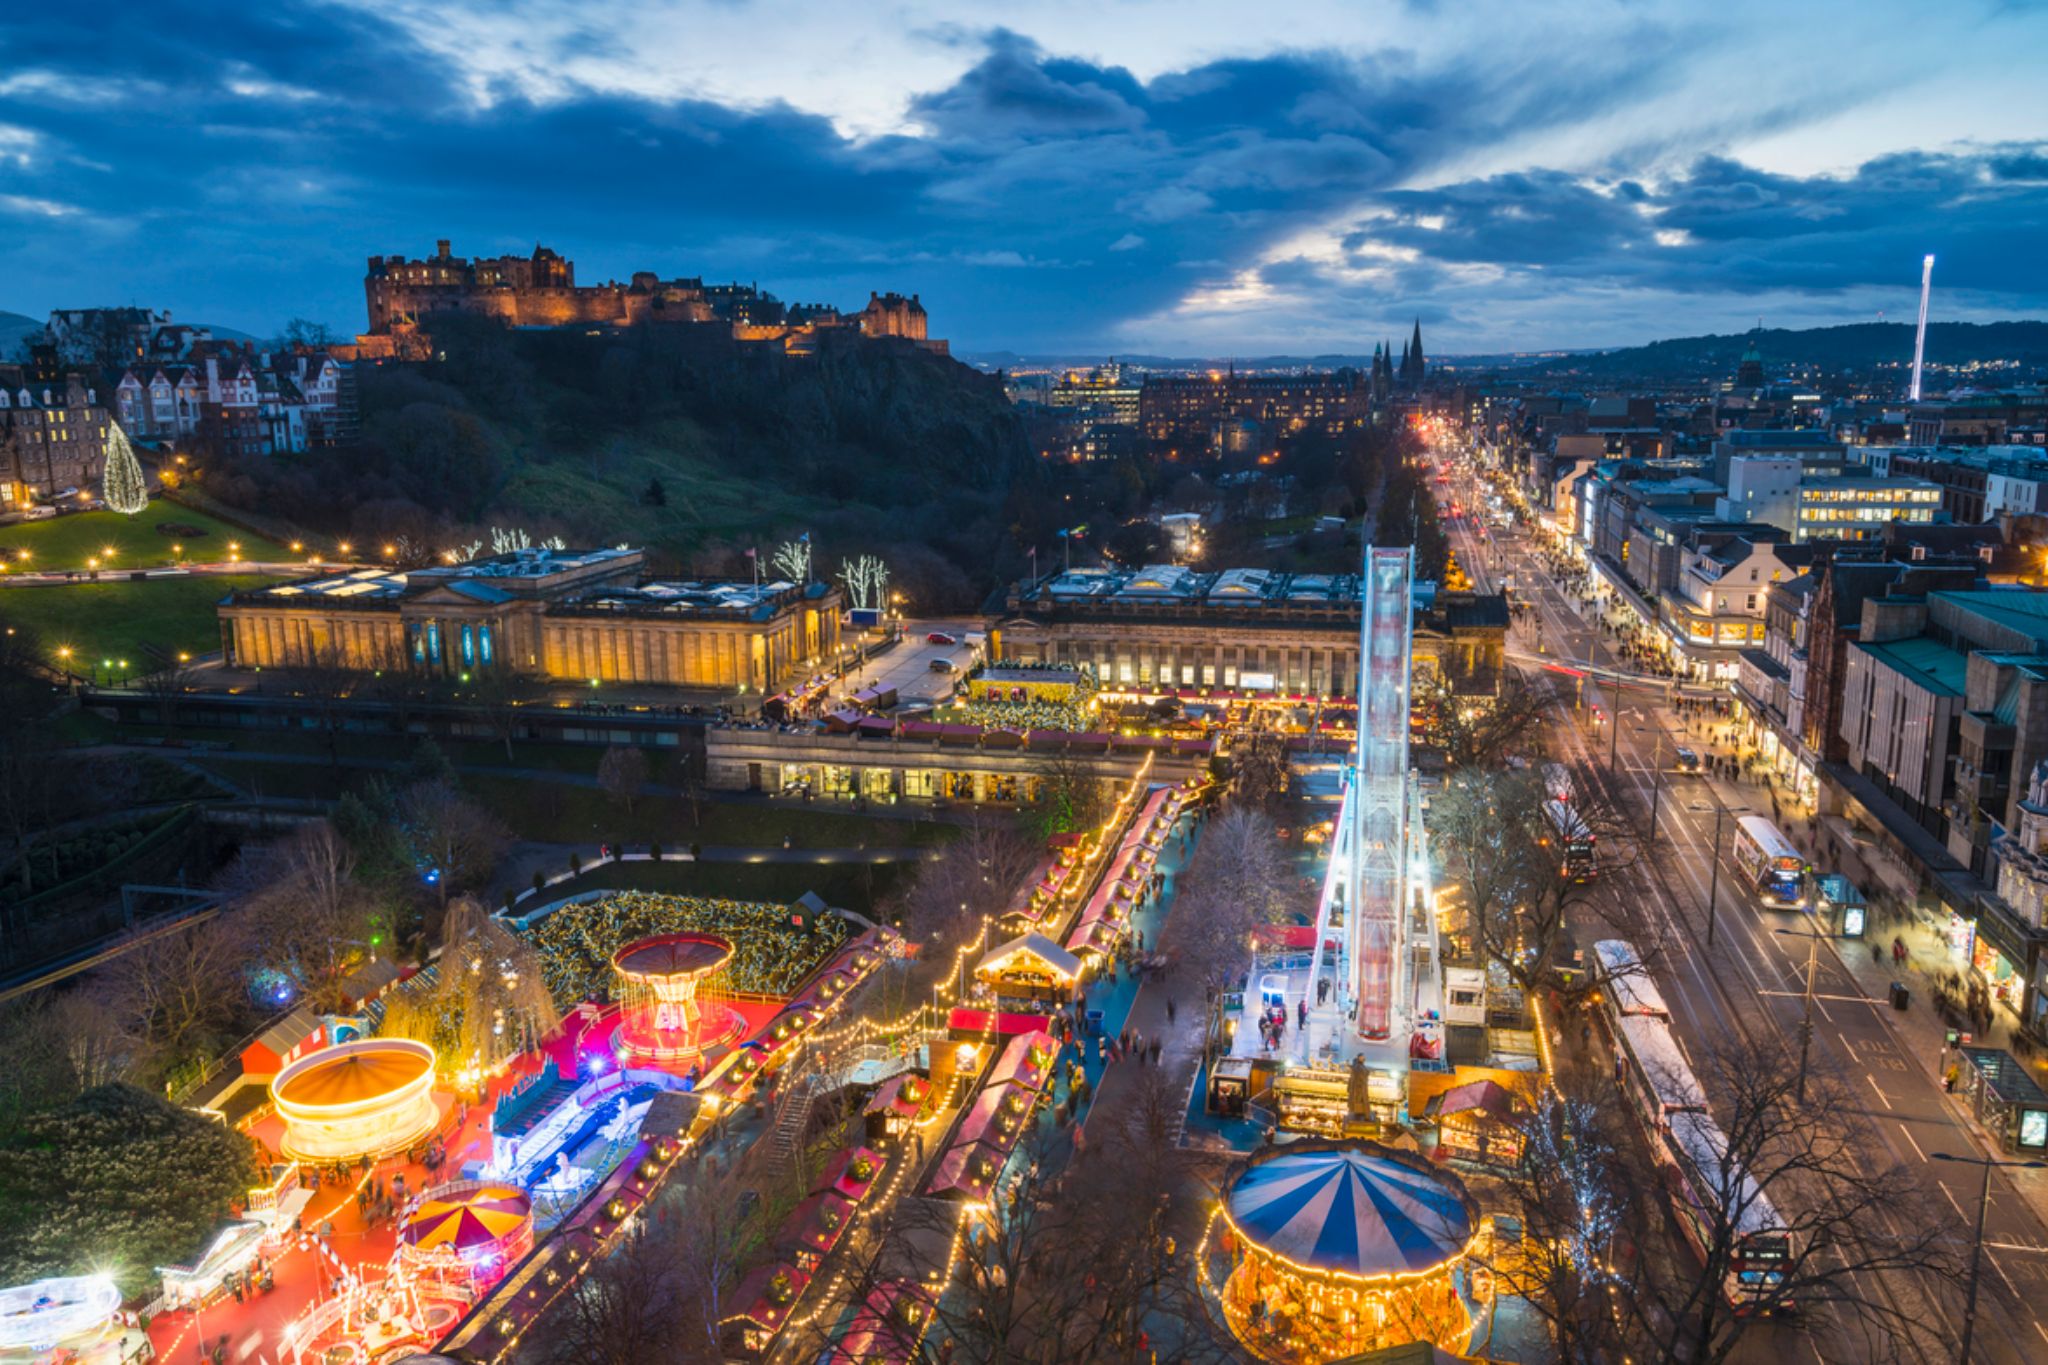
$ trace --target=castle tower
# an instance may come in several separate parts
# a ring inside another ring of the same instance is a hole
[[[1751,390],[1763,388],[1765,382],[1763,363],[1760,352],[1753,339],[1740,359],[1734,385],[1739,390]]]

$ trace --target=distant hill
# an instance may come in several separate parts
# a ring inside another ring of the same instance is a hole
[[[1802,330],[1767,329],[1735,334],[1674,338],[1636,347],[1547,358],[1525,368],[1525,373],[1612,378],[1678,379],[1732,373],[1746,349],[1755,344],[1769,371],[1787,365],[1814,365],[1842,373],[1911,364],[1914,327],[1903,323],[1864,323]],[[1985,324],[1929,323],[1925,358],[1931,366],[1946,367],[2002,361],[2031,366],[2048,365],[2048,321],[2016,321]]]

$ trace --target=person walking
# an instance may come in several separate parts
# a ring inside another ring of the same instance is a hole
[[[1167,1015],[1170,1027],[1176,1022],[1176,1018],[1177,1008],[1175,999],[1169,995],[1166,1008]]]

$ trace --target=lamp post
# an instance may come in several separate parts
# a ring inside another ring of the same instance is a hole
[[[1929,1153],[1931,1160],[1980,1166],[1983,1171],[1979,1202],[1976,1218],[1962,1338],[1958,1358],[1959,1365],[1968,1365],[1972,1349],[1985,1217],[1988,1200],[1990,1172],[1995,1167],[2030,1169],[2041,1169],[2048,1164],[2034,1160],[2003,1160],[1992,1157],[1964,1156],[1941,1152]]]
[[[1708,901],[1708,927],[1707,942],[1710,949],[1714,945],[1718,894],[1718,869],[1722,822],[1730,810],[1717,802],[1713,808],[1715,816],[1715,827],[1712,845],[1710,849],[1710,885]],[[1688,808],[1703,813],[1708,808],[1694,803]],[[1747,807],[1737,809],[1734,813],[1747,813]]]
[[[1656,731],[1656,744],[1652,771],[1653,783],[1648,835],[1648,842],[1654,846],[1661,793],[1661,749],[1664,736],[1663,728],[1659,726]],[[1647,727],[1636,727],[1636,733],[1642,733]]]
[[[1822,935],[1813,925],[1809,924],[1803,929],[1775,928],[1777,935],[1807,938],[1809,949],[1806,967],[1801,1034],[1800,1062],[1795,1094],[1796,1102],[1803,1105],[1809,1064],[1817,954],[1817,945]]]

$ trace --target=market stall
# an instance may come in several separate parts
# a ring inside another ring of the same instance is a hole
[[[1084,968],[1079,958],[1042,934],[1032,931],[990,950],[974,969],[975,980],[990,987],[998,999],[1009,1006],[1019,1002],[1062,1004],[1071,997]]]

